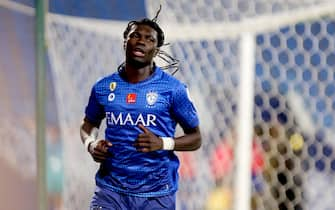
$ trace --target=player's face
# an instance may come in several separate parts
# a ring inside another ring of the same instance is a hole
[[[132,29],[129,33],[127,39],[125,41],[126,59],[129,61],[135,61],[144,64],[150,64],[157,53],[158,52],[157,43],[157,33],[154,29],[149,26],[145,25],[134,25]]]

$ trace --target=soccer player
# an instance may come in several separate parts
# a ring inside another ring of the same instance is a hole
[[[175,209],[176,203],[175,194],[178,188],[178,173],[179,161],[174,151],[190,151],[197,150],[201,145],[201,137],[197,112],[189,97],[187,88],[183,83],[164,71],[154,63],[153,58],[160,52],[160,48],[164,43],[164,33],[155,20],[146,18],[136,21],[130,21],[123,35],[124,39],[125,62],[118,67],[118,71],[97,81],[93,86],[85,112],[85,118],[80,130],[82,142],[95,161],[101,163],[96,175],[96,189],[89,209],[111,209],[120,210],[135,209],[142,210]],[[99,126],[104,118],[106,119],[105,139],[97,139]],[[174,136],[177,123],[182,127],[184,134],[178,137]]]

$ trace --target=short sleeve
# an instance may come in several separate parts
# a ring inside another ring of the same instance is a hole
[[[88,104],[85,110],[86,118],[92,123],[99,125],[104,118],[105,116],[105,114],[103,106],[101,105],[97,99],[95,86],[93,86],[89,99]]]
[[[183,129],[193,128],[199,125],[199,121],[197,112],[195,107],[189,96],[188,88],[184,85],[179,85],[178,87],[174,89],[172,96],[172,101],[171,112],[175,119],[181,126]]]

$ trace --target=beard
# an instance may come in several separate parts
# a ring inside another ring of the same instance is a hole
[[[153,61],[142,60],[142,59],[140,60],[132,57],[128,57],[126,61],[127,61],[127,65],[128,64],[131,66],[138,68],[142,68],[151,64],[152,62]]]

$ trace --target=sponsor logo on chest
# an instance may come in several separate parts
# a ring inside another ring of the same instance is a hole
[[[126,97],[126,103],[128,104],[132,104],[136,103],[137,94],[135,93],[128,93]]]
[[[137,125],[141,124],[145,126],[157,126],[156,121],[156,115],[152,114],[144,114],[144,115],[141,113],[137,114],[125,113],[120,113],[116,114],[113,112],[106,112],[106,116],[107,124],[110,125]]]

